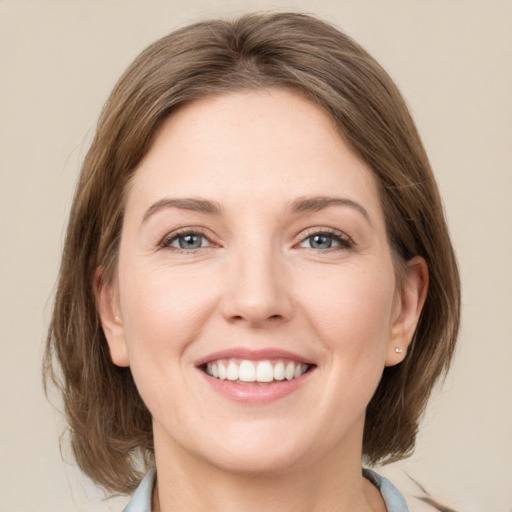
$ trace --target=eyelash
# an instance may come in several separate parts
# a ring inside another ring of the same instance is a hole
[[[171,233],[165,237],[159,245],[161,249],[168,249],[180,252],[189,253],[194,253],[201,249],[205,249],[215,245],[201,228],[193,228],[187,227]],[[354,242],[348,236],[341,232],[330,228],[316,228],[312,228],[300,234],[300,240],[293,247],[299,246],[316,236],[323,236],[331,239],[339,245],[318,250],[312,247],[303,247],[318,252],[328,252],[349,250],[354,248]],[[192,249],[188,249],[171,246],[174,242],[185,236],[199,236],[208,241],[208,245]]]
[[[180,252],[193,253],[201,249],[207,248],[214,244],[206,234],[201,228],[193,228],[187,227],[171,233],[165,237],[159,245],[161,249],[168,249]],[[186,249],[177,247],[173,247],[171,244],[176,241],[183,237],[190,236],[199,236],[208,241],[209,245],[205,247],[201,247],[194,249]]]
[[[345,233],[329,228],[320,228],[316,227],[310,229],[305,232],[301,233],[299,245],[311,239],[315,236],[324,236],[331,239],[340,245],[320,250],[317,252],[327,252],[349,250],[354,248],[354,243]],[[314,248],[310,247],[307,249],[315,250]]]

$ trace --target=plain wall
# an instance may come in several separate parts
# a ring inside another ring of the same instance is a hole
[[[407,474],[422,483],[435,497],[462,512],[504,512],[512,510],[512,399],[512,317],[511,280],[512,158],[512,1],[508,0],[386,0],[248,1],[244,2],[184,0],[109,1],[105,0],[0,0],[0,239],[1,243],[0,372],[1,426],[0,469],[0,511],[120,511],[125,500],[101,503],[101,494],[77,471],[67,448],[62,451],[67,463],[62,463],[58,440],[65,423],[43,397],[40,364],[66,221],[80,164],[90,141],[101,106],[121,72],[146,45],[177,27],[202,18],[265,9],[310,11],[341,27],[371,52],[391,74],[406,97],[423,138],[444,197],[448,221],[459,258],[463,282],[463,324],[456,361],[443,389],[434,396],[425,416],[414,457],[385,470],[408,494],[420,494]],[[421,510],[414,498],[410,500],[411,511]]]

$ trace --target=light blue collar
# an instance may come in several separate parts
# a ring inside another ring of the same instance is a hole
[[[369,469],[363,468],[363,476],[375,485],[380,491],[385,503],[388,512],[408,512],[407,504],[403,496],[393,484],[386,478]]]
[[[156,480],[156,469],[152,468],[145,476],[142,480],[127,506],[123,510],[123,512],[151,512],[152,504],[152,496],[154,487]]]

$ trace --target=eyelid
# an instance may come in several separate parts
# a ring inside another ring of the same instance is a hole
[[[171,244],[174,240],[180,236],[190,234],[195,235],[199,235],[203,237],[208,241],[209,245],[201,248],[201,249],[205,249],[217,245],[212,239],[212,236],[204,228],[197,226],[188,226],[176,229],[168,233],[162,238],[158,244],[158,247],[162,249],[175,249],[178,251],[182,250],[182,249],[172,247]],[[184,250],[182,251],[189,252],[193,252],[194,248],[189,250]]]
[[[311,236],[319,234],[328,235],[341,241],[341,247],[338,247],[324,250],[323,252],[327,252],[331,250],[342,249],[350,249],[355,247],[356,245],[352,238],[342,231],[336,229],[323,226],[315,226],[300,232],[297,236],[294,245],[295,246],[303,242]]]

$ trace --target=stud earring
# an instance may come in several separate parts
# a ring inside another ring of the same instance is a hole
[[[395,352],[398,353],[402,353],[403,351],[403,349],[399,347],[395,347]]]

